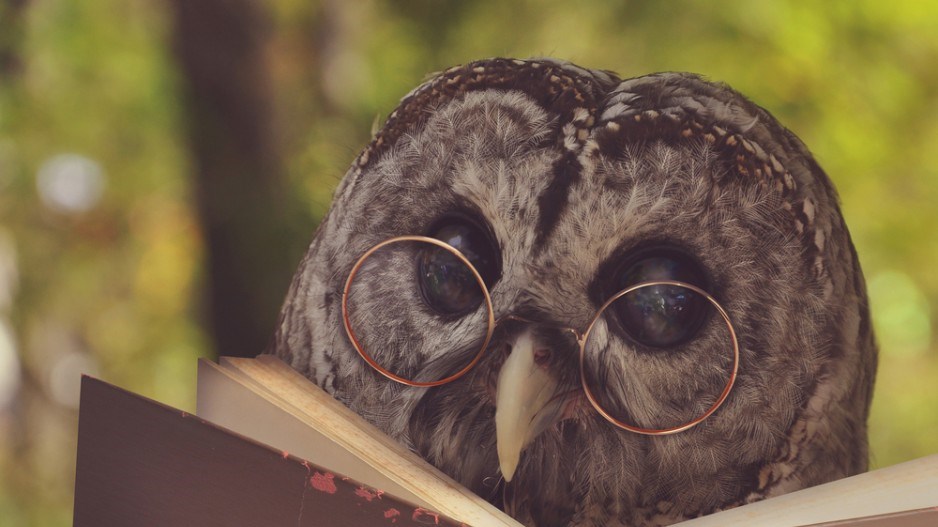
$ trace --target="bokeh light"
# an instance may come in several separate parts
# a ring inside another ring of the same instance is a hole
[[[10,327],[5,321],[0,320],[0,416],[6,411],[14,400],[20,387],[20,363],[15,340]]]
[[[8,408],[15,398],[20,385],[21,370],[16,341],[12,328],[9,324],[8,318],[19,284],[19,274],[17,266],[17,257],[12,238],[6,230],[0,230],[0,415]]]
[[[57,155],[43,162],[36,175],[37,187],[42,202],[49,208],[57,212],[69,214],[76,214],[89,211],[97,205],[104,191],[105,181],[103,170],[97,162],[81,155],[68,153]]]

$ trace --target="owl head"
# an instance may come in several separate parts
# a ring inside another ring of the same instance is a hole
[[[862,274],[831,182],[802,143],[768,113],[728,87],[686,73],[662,73],[627,80],[560,61],[491,59],[445,70],[407,95],[347,172],[291,285],[271,350],[357,412],[468,487],[531,525],[655,525],[668,523],[861,472],[867,468],[866,427],[876,356]],[[399,237],[427,237],[441,244]]]

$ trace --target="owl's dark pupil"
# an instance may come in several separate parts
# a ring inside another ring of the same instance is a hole
[[[418,280],[425,300],[430,307],[443,314],[459,314],[471,311],[478,307],[483,301],[483,292],[471,270],[451,252],[441,248],[429,246],[422,250],[418,258]],[[429,236],[445,242],[459,251],[472,263],[483,279],[487,286],[491,286],[497,277],[498,267],[496,250],[482,229],[472,223],[456,219],[451,219],[439,224],[429,232]]]
[[[624,330],[635,340],[650,347],[661,348],[671,347],[688,341],[698,332],[709,307],[709,302],[703,297],[689,289],[673,286],[661,285],[641,288],[620,298],[612,306]],[[661,254],[649,254],[636,260],[625,268],[618,278],[617,291],[639,283],[657,280],[675,280],[703,287],[703,273],[694,262],[679,253],[666,252]]]

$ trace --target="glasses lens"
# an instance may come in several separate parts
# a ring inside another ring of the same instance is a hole
[[[462,254],[447,244],[431,238],[408,236],[384,241],[364,255],[350,275],[344,300],[346,330],[352,343],[364,360],[385,376],[402,383],[419,386],[432,386],[452,381],[467,372],[483,353],[495,324],[490,300],[480,275]]]
[[[587,334],[581,358],[583,382],[592,403],[607,419],[623,428],[642,433],[657,434],[677,432],[693,426],[711,414],[724,400],[735,379],[738,356],[735,338],[728,319],[715,300],[694,286],[680,282],[662,281],[636,285],[615,296],[599,313]]]

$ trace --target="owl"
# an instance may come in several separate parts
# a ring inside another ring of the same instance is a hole
[[[270,350],[363,417],[526,525],[625,526],[665,525],[862,472],[868,465],[866,426],[877,359],[863,276],[831,182],[800,140],[764,110],[730,88],[687,73],[662,73],[624,80],[611,73],[556,60],[489,59],[447,69],[407,94],[346,174],[291,284]]]

